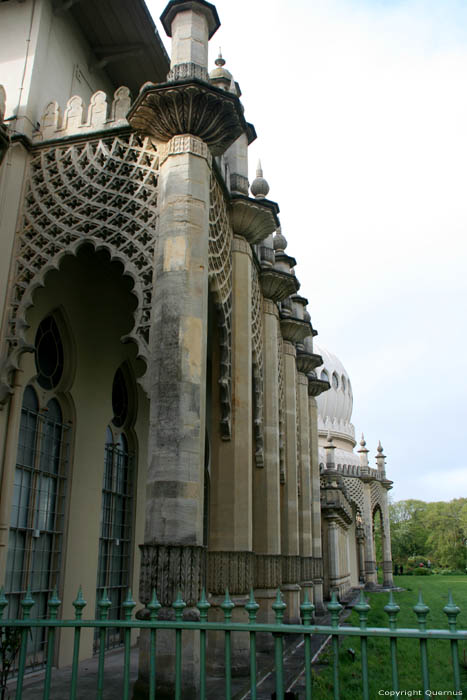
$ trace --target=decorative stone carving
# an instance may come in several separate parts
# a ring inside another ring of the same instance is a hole
[[[317,354],[307,352],[303,350],[297,350],[297,354],[296,361],[298,371],[303,373],[308,374],[318,367],[324,363],[321,356]]]
[[[174,65],[167,75],[167,82],[185,81],[194,79],[208,82],[209,76],[207,68],[192,62],[187,62]]]
[[[240,194],[232,194],[231,199],[231,218],[233,228],[236,234],[244,236],[249,243],[254,244],[258,243],[274,232],[279,225],[279,221],[277,215],[279,210],[276,203],[265,199],[259,201]]]
[[[263,320],[262,299],[256,267],[253,264],[252,271],[252,341],[253,385],[254,403],[253,408],[254,412],[253,416],[255,440],[255,459],[257,467],[264,467],[264,427],[263,404],[264,390],[263,367]]]
[[[254,584],[255,553],[248,551],[208,551],[208,564],[207,587],[208,591],[214,595],[219,595],[224,594],[227,588],[230,594],[244,594],[248,592]]]
[[[230,188],[231,192],[233,192],[248,195],[249,185],[248,178],[244,176],[237,173],[232,173],[230,176]]]
[[[220,374],[219,378],[221,409],[221,438],[228,440],[231,436],[231,386],[232,378],[231,355],[232,289],[232,248],[233,234],[222,189],[213,174],[211,181],[210,205],[209,220],[209,287],[214,297],[220,341]]]
[[[191,134],[197,136],[207,143],[214,155],[221,155],[247,128],[243,113],[238,97],[231,93],[200,82],[181,82],[150,85],[139,94],[129,113],[129,122],[133,128],[162,142],[169,141],[173,136],[181,134]]]
[[[206,549],[200,546],[165,545],[153,544],[144,544],[139,546],[141,551],[141,567],[139,597],[142,603],[147,604],[150,600],[154,588],[161,606],[170,607],[175,600],[179,591],[188,606],[194,606],[199,601],[206,578]]]
[[[315,573],[314,558],[311,556],[301,556],[301,571],[300,582],[312,581],[315,577]]]
[[[298,290],[299,286],[299,282],[295,275],[269,267],[262,267],[260,274],[260,278],[264,297],[272,300],[279,303]]]
[[[278,588],[282,583],[282,555],[257,554],[255,558],[255,588],[259,588],[263,589],[270,588]]]
[[[38,149],[32,157],[23,208],[24,220],[17,241],[16,265],[9,294],[8,324],[0,377],[0,402],[4,402],[11,391],[11,372],[17,368],[19,355],[28,349],[25,342],[26,312],[33,302],[33,292],[44,284],[47,271],[58,269],[63,256],[76,253],[80,245],[89,241],[95,248],[105,248],[113,259],[122,262],[124,273],[134,281],[132,292],[139,301],[134,312],[134,326],[124,340],[133,340],[137,345],[139,355],[148,362],[148,344],[152,303],[152,277],[153,255],[157,216],[158,155],[148,139],[129,133],[75,144],[61,144],[55,147]]]
[[[284,350],[284,344],[280,328],[278,323],[278,374],[279,396],[279,453],[280,475],[280,483],[284,484],[286,480],[285,449],[285,396],[284,373],[284,362],[283,358]]]
[[[117,89],[114,94],[114,98],[111,109],[111,120],[116,124],[122,121],[128,124],[126,117],[131,105],[131,96],[130,91],[125,85]]]
[[[310,374],[308,376],[308,395],[312,397],[316,397],[325,391],[330,390],[330,384],[328,381],[316,378],[316,375]]]
[[[298,555],[282,555],[282,584],[296,584],[300,581],[301,575],[301,557]]]
[[[343,492],[338,488],[326,485],[321,490],[321,506],[324,517],[334,519],[343,527],[347,529],[353,520],[353,516],[351,507]]]
[[[122,86],[115,91],[109,114],[109,107],[106,93],[98,91],[91,96],[87,114],[87,120],[83,122],[84,106],[81,97],[75,95],[68,100],[62,122],[60,118],[60,109],[57,102],[52,101],[47,105],[43,114],[39,131],[33,134],[33,142],[59,139],[77,135],[85,135],[122,127],[128,127],[126,116],[131,104],[131,96],[128,87]]]
[[[360,513],[364,512],[364,496],[363,485],[362,481],[358,478],[352,477],[343,477],[343,481],[346,489],[349,500],[355,504],[357,508]]]
[[[301,342],[308,336],[312,334],[312,329],[310,323],[306,321],[290,316],[281,315],[280,326],[284,340],[294,343]]]
[[[200,138],[187,134],[175,136],[167,143],[159,145],[160,161],[161,165],[169,156],[184,153],[190,153],[206,159],[210,167],[212,163],[212,156],[206,144]]]

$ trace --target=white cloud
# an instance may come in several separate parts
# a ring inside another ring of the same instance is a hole
[[[390,471],[401,483],[400,492],[415,498],[422,483],[424,498],[437,499],[441,492],[465,495],[467,485],[461,466],[450,474],[454,490],[439,485],[439,469],[458,462],[458,431],[467,424],[467,376],[465,310],[467,294],[467,195],[467,7],[459,0],[412,0],[393,2],[370,0],[258,0],[216,3],[223,26],[211,41],[211,63],[220,44],[227,64],[242,88],[247,120],[254,121],[259,137],[250,148],[251,180],[258,155],[271,186],[270,197],[279,201],[284,234],[289,241],[288,251],[298,259],[297,272],[322,344],[338,354],[351,375],[355,396],[355,421],[373,450],[379,438],[389,437],[388,451]]]

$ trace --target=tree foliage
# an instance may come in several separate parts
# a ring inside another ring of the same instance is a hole
[[[393,559],[395,563],[406,563],[409,557],[425,557],[431,560],[435,565],[455,569],[462,569],[466,568],[467,546],[467,498],[460,498],[447,502],[437,502],[427,503],[422,501],[411,499],[390,504],[391,535]]]

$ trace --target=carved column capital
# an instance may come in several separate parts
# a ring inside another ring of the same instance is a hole
[[[243,236],[234,235],[232,241],[232,251],[242,253],[248,255],[251,261],[252,257],[251,246]]]
[[[289,341],[285,340],[283,342],[283,351],[284,355],[289,355],[294,357],[295,359],[296,355],[296,349],[293,343]]]
[[[264,298],[263,303],[263,312],[274,316],[278,319],[279,319],[279,311],[276,303],[270,299]]]
[[[182,134],[173,137],[165,143],[161,143],[158,147],[160,155],[160,164],[162,165],[170,156],[188,153],[198,156],[205,159],[210,167],[212,166],[212,156],[208,146],[202,139],[190,134]]]

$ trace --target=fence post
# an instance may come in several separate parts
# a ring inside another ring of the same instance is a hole
[[[397,659],[397,636],[391,636],[390,639],[391,666],[392,674],[392,688],[395,692],[399,690]],[[397,626],[397,615],[401,608],[395,603],[392,590],[389,593],[389,603],[384,607],[384,611],[387,613],[389,620],[389,630],[396,630]]]
[[[451,590],[448,591],[448,604],[443,609],[448,618],[449,630],[452,632],[456,632],[457,617],[460,612],[460,608],[454,604]],[[458,646],[457,640],[451,640],[451,650],[453,670],[455,689],[457,691],[461,691]]]
[[[430,692],[427,646],[427,639],[420,639],[420,645],[421,663],[423,688],[425,697],[429,697],[429,690]],[[413,609],[417,616],[420,631],[426,631],[426,618],[429,612],[429,608],[423,601],[421,588],[419,592],[418,602]]]
[[[339,685],[339,639],[337,634],[332,634],[333,662],[333,670],[334,700],[339,700],[340,696]],[[339,615],[343,607],[338,601],[336,592],[332,591],[331,600],[328,604],[327,608],[331,615],[331,626],[336,629],[339,627]]]

